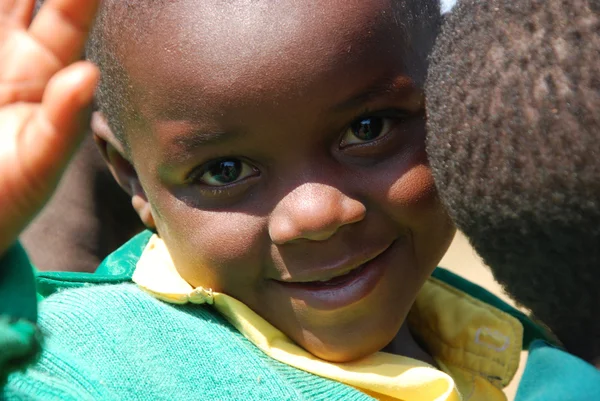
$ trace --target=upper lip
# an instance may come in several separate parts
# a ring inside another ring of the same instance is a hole
[[[345,275],[367,263],[376,258],[390,248],[392,244],[390,244],[383,248],[379,248],[375,251],[370,252],[344,259],[336,263],[331,264],[324,267],[296,274],[291,273],[288,277],[277,279],[277,281],[285,283],[304,283],[320,281],[327,281],[337,277]]]

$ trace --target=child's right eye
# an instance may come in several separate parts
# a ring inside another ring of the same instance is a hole
[[[253,176],[258,175],[258,169],[239,159],[233,158],[228,159],[217,159],[206,164],[196,173],[192,173],[190,178],[194,183],[214,187],[220,187],[229,185]]]

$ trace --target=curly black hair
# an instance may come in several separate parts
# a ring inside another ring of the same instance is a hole
[[[509,294],[552,330],[571,353],[591,362],[600,355],[600,0],[462,0],[447,18],[433,50],[426,88],[428,116],[428,153],[439,193],[451,216]]]

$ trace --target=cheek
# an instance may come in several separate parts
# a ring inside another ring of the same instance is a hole
[[[413,155],[414,159],[410,165],[396,180],[391,182],[387,189],[385,201],[386,213],[392,219],[410,230],[413,242],[414,251],[419,263],[425,269],[433,269],[441,259],[449,247],[455,232],[454,226],[441,203],[438,196],[430,169],[424,151]]]
[[[392,206],[394,211],[408,218],[412,216],[417,217],[424,214],[435,213],[439,205],[437,194],[434,182],[429,166],[423,163],[417,163],[404,172],[396,181],[392,182],[386,194],[386,201]]]
[[[157,224],[160,235],[164,240],[182,277],[195,286],[203,286],[244,298],[239,292],[245,288],[252,288],[258,285],[263,275],[261,262],[265,251],[264,240],[265,224],[263,218],[245,213],[208,211],[195,209],[177,202],[156,206],[159,217]]]
[[[377,167],[375,171],[371,172],[370,183],[377,186],[372,188],[371,193],[379,194],[379,202],[385,209],[386,214],[393,216],[394,220],[402,222],[414,229],[418,229],[423,219],[427,219],[429,215],[440,213],[440,207],[434,182],[430,169],[425,149],[425,120],[417,117],[409,125],[398,132],[400,142],[397,152]]]

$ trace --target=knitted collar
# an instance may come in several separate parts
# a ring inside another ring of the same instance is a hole
[[[132,279],[141,288],[158,299],[175,304],[209,304],[263,352],[278,361],[314,374],[350,385],[380,400],[428,401],[489,400],[505,400],[501,388],[510,382],[518,366],[523,330],[518,320],[431,277],[420,292],[408,318],[411,330],[425,345],[443,371],[438,370],[423,362],[406,357],[383,352],[378,352],[358,361],[347,363],[333,363],[319,359],[298,346],[284,334],[239,301],[230,296],[200,287],[194,288],[179,275],[164,242],[155,234],[148,243],[138,262]]]

